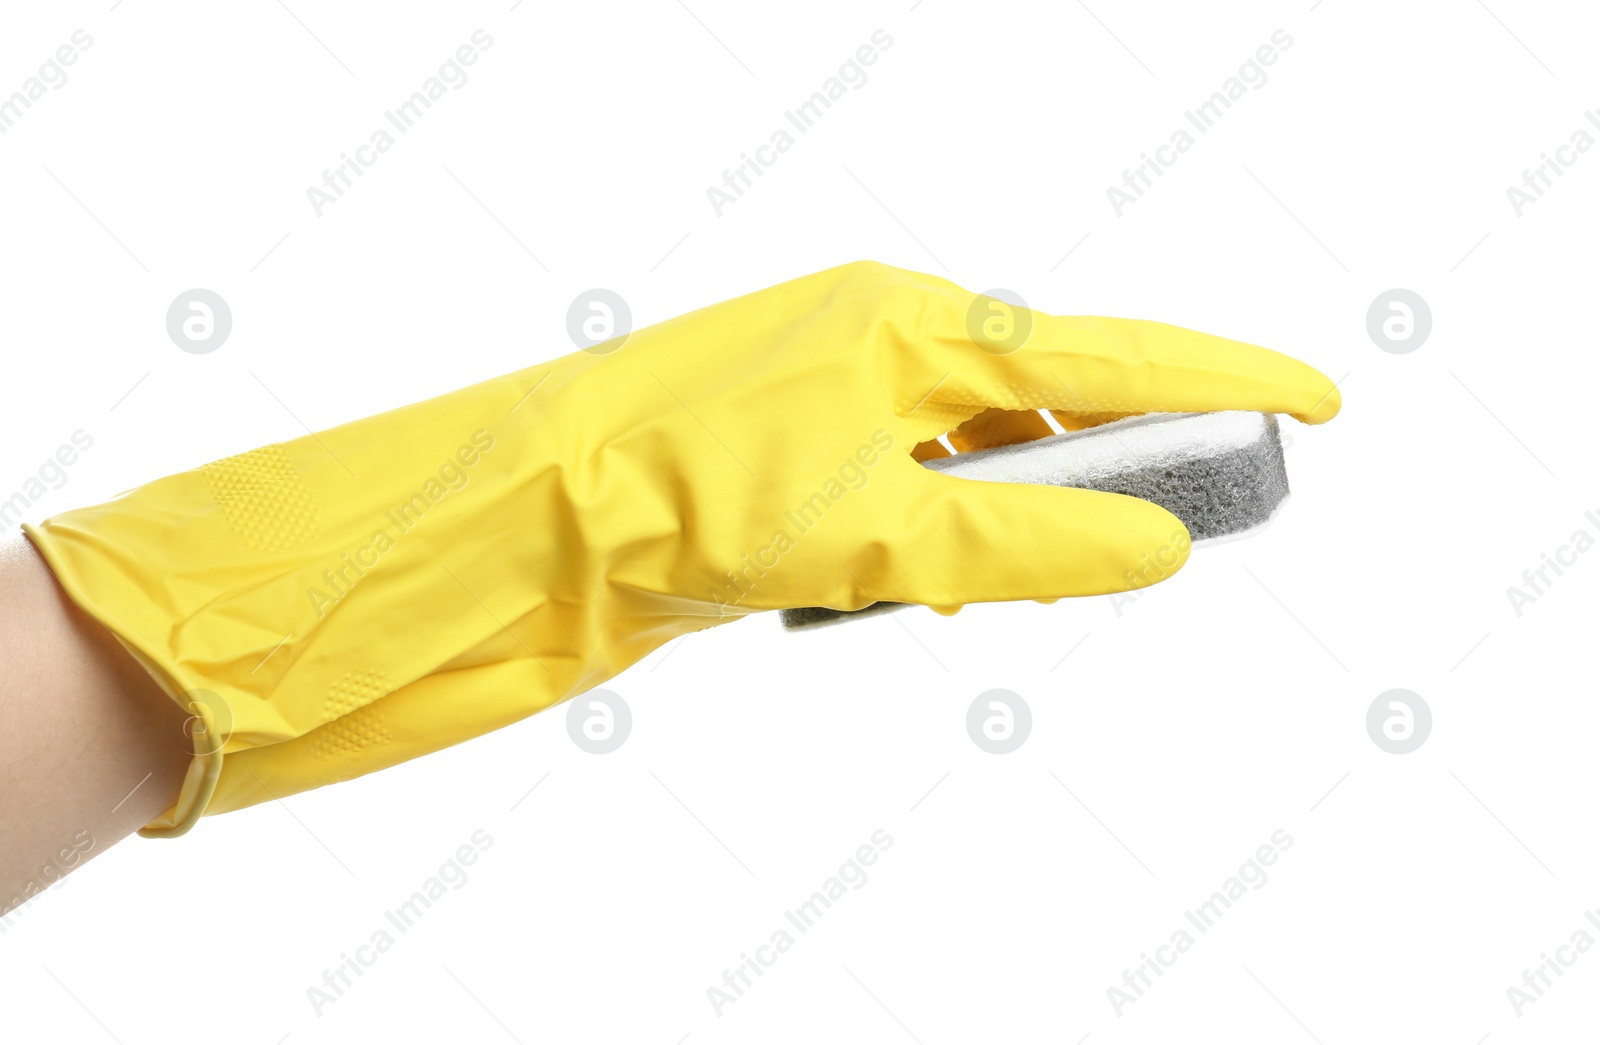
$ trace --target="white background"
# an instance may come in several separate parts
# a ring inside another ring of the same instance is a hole
[[[864,257],[1019,293],[1045,311],[1156,318],[1292,352],[1343,382],[1345,413],[1324,429],[1284,421],[1294,498],[1262,537],[1197,552],[1184,573],[1117,612],[1108,599],[970,608],[951,620],[920,610],[800,637],[758,617],[667,647],[609,684],[633,708],[634,733],[615,754],[586,755],[568,738],[564,709],[379,775],[206,821],[180,842],[128,841],[75,874],[0,935],[5,1039],[144,1042],[544,1041],[1309,1041],[1561,1041],[1594,1026],[1600,953],[1589,952],[1519,1017],[1506,993],[1596,909],[1594,607],[1600,552],[1587,553],[1518,617],[1505,591],[1600,511],[1592,465],[1597,150],[1518,217],[1505,193],[1597,107],[1593,15],[1577,4],[1445,2],[955,4],[949,0],[758,5],[721,0],[436,5],[100,3],[9,8],[0,42],[0,94],[9,94],[80,27],[94,45],[0,140],[4,373],[0,496],[10,495],[78,428],[95,443],[31,517],[101,500],[142,481],[568,353],[566,307],[586,287],[616,289],[641,325],[808,272]],[[881,27],[894,46],[744,198],[717,217],[705,192]],[[305,192],[480,27],[494,46],[341,200],[316,217]],[[1120,218],[1105,192],[1280,28],[1294,41],[1255,88]],[[848,896],[719,1017],[705,993],[881,827],[895,842]],[[320,1016],[306,994],[481,827],[495,839],[468,877]],[[1295,840],[1267,877],[1119,1017],[1106,993],[1281,828]],[[164,329],[168,303],[192,286],[214,289],[232,305],[234,332],[215,354],[180,353]],[[1433,710],[1432,736],[1408,756],[1382,752],[1366,734],[1367,706],[1395,686],[1416,691]],[[968,704],[996,686],[1027,699],[1034,732],[1015,754],[986,755],[966,735]],[[1432,336],[1413,354],[1380,352],[1365,330],[1369,304],[1399,286],[1432,306]]]

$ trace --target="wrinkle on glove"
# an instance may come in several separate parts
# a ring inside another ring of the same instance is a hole
[[[141,833],[177,836],[204,814],[223,812],[368,773],[504,726],[600,684],[673,638],[758,611],[809,605],[853,610],[880,600],[952,607],[973,603],[1125,591],[1150,560],[1183,562],[1188,536],[1170,512],[1132,497],[1081,490],[966,481],[925,470],[912,456],[915,447],[985,414],[955,445],[964,449],[1041,435],[1032,423],[985,412],[1049,410],[1069,429],[1133,413],[1235,409],[1289,413],[1316,424],[1338,413],[1339,393],[1319,371],[1268,350],[1153,322],[1034,314],[1026,343],[1003,353],[974,340],[968,318],[977,297],[945,280],[864,262],[814,274],[637,331],[611,353],[582,352],[334,429],[244,453],[150,483],[105,504],[62,513],[26,531],[73,600],[115,635],[192,716],[193,764],[175,804]]]

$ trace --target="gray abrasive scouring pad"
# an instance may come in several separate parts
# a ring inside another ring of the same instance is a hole
[[[1265,525],[1290,493],[1277,423],[1273,415],[1242,411],[1149,414],[1020,444],[925,461],[930,470],[979,481],[1043,484],[1132,495],[1167,508],[1186,525],[1195,544],[1242,536]],[[816,607],[780,611],[785,629],[801,630],[899,609],[905,604],[880,602],[855,611]]]

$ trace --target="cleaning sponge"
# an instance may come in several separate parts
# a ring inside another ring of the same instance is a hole
[[[1242,411],[1196,414],[1146,414],[1044,439],[926,461],[926,468],[973,480],[1056,485],[1131,495],[1165,507],[1184,523],[1195,543],[1241,536],[1265,525],[1287,497],[1289,489],[1277,423],[1273,415]],[[781,610],[781,621],[788,630],[799,630],[898,609],[903,604],[877,603],[854,612],[819,607]]]

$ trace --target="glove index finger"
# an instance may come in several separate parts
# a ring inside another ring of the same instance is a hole
[[[1314,367],[1266,348],[1159,322],[1090,316],[1055,316],[978,297],[973,305],[979,321],[967,323],[968,351],[974,345],[982,351],[968,356],[966,369],[971,370],[974,359],[993,375],[994,405],[1015,409],[1043,407],[1076,415],[1241,410],[1288,414],[1313,425],[1332,419],[1340,409],[1341,397],[1335,383]],[[984,321],[985,307],[1000,318]]]

